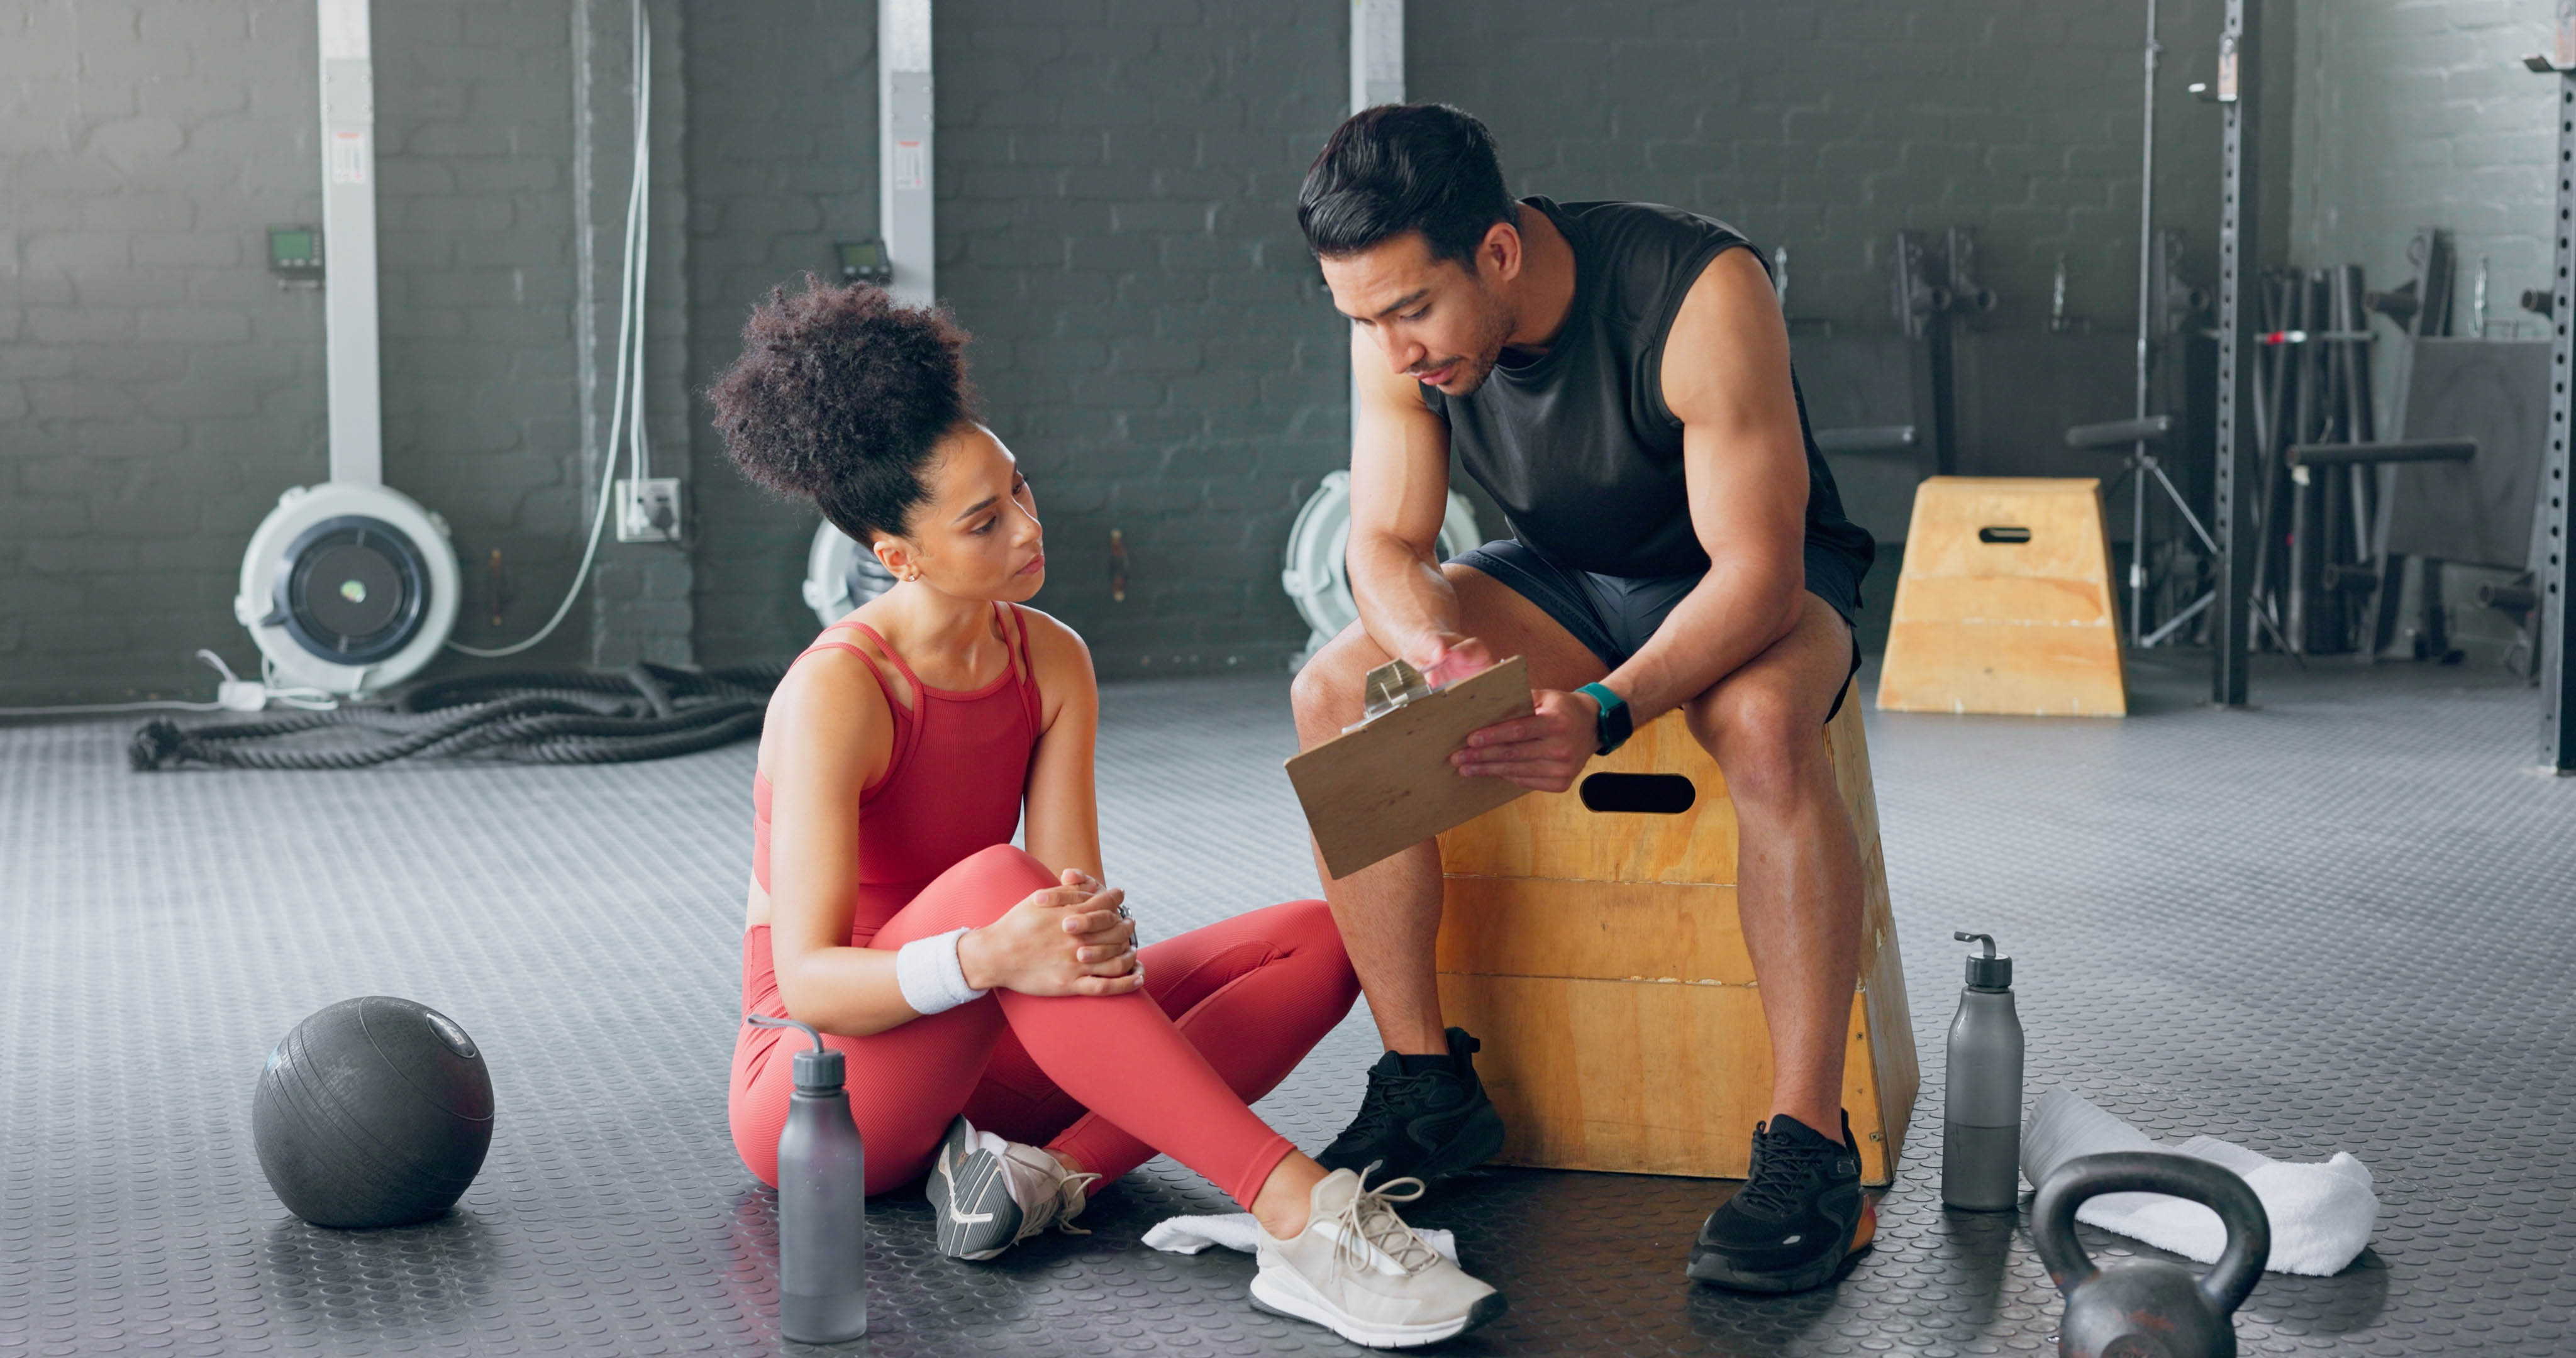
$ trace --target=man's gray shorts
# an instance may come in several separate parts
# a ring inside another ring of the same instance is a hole
[[[1613,671],[1637,653],[1679,602],[1700,582],[1704,573],[1633,578],[1604,575],[1566,567],[1524,543],[1507,538],[1465,551],[1451,561],[1483,572],[1538,606]],[[1850,628],[1859,605],[1859,581],[1868,564],[1826,545],[1809,541],[1804,550],[1805,588],[1831,605]],[[1855,627],[1850,671],[1856,673],[1861,660]],[[1843,693],[1838,690],[1826,720],[1839,712]]]

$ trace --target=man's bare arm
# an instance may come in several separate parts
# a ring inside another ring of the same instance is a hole
[[[1351,338],[1358,396],[1354,416],[1348,577],[1363,626],[1384,653],[1406,658],[1440,683],[1490,664],[1483,651],[1460,633],[1461,610],[1456,594],[1440,570],[1438,537],[1447,509],[1449,449],[1447,424],[1425,406],[1417,382],[1391,369],[1370,339],[1355,327]]]
[[[1637,727],[1689,701],[1793,631],[1800,607],[1807,472],[1789,369],[1786,335],[1768,279],[1749,250],[1730,250],[1711,262],[1692,286],[1667,338],[1662,373],[1666,404],[1683,423],[1686,488],[1694,530],[1711,561],[1710,569],[1638,652],[1602,681],[1627,702]],[[1533,715],[1476,732],[1453,762],[1466,771],[1549,791],[1565,791],[1593,754],[1598,706],[1588,695],[1539,692]]]
[[[1705,268],[1679,310],[1664,349],[1662,380],[1666,404],[1683,423],[1686,483],[1693,528],[1711,562],[1710,570],[1643,647],[1604,681],[1630,704],[1637,725],[1689,701],[1790,633],[1799,617],[1808,472],[1791,379],[1788,340],[1769,278],[1749,248],[1724,251]]]

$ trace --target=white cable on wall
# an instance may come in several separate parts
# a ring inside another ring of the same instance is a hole
[[[629,260],[627,267],[633,298],[631,410],[627,425],[631,487],[649,476],[650,464],[645,417],[646,317],[643,311],[648,283],[649,237],[651,68],[649,23],[641,0],[633,0],[635,46],[632,61],[636,75],[634,147],[627,225]],[[626,329],[626,317],[621,314],[621,333]]]
[[[645,309],[649,255],[650,73],[650,27],[643,0],[633,0],[634,144],[623,243],[616,364],[611,395],[612,425],[601,452],[597,507],[575,577],[550,619],[533,636],[506,646],[482,649],[449,640],[449,649],[484,659],[518,654],[546,640],[567,616],[591,572],[616,489],[617,452],[621,437],[626,440],[629,477],[640,482],[649,468],[649,446],[644,430]]]

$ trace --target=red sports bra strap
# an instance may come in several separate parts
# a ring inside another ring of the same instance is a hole
[[[876,659],[862,648],[848,641],[836,640],[817,640],[796,657],[799,662],[806,656],[827,649],[844,650],[860,659],[887,695],[890,706],[895,707],[899,716],[908,715],[902,712],[900,704],[894,703],[891,688],[887,685],[884,674]],[[886,652],[900,669],[902,663],[888,648]],[[885,647],[882,638],[876,638],[881,649]],[[911,678],[909,670],[903,671],[907,679]],[[864,625],[848,624],[865,630]],[[913,680],[917,689],[918,680]]]
[[[878,679],[882,686],[883,680],[876,662],[867,652],[853,643],[835,640],[822,640],[812,644],[796,657],[797,661],[826,649],[838,649],[846,651],[860,659]]]
[[[798,657],[823,649],[842,649],[857,657],[866,665],[885,697],[896,728],[896,736],[885,774],[878,781],[879,786],[890,780],[906,762],[919,741],[921,721],[918,705],[924,702],[922,685],[894,650],[872,629],[861,623],[844,623],[833,625],[854,627],[872,639],[910,684],[916,709],[908,711],[896,698],[875,658],[853,643],[837,640],[818,640]]]
[[[1019,684],[1033,735],[1042,733],[1044,725],[1042,699],[1029,650],[1029,628],[1025,610],[1012,603],[1007,607],[1018,633],[1017,646]]]
[[[881,650],[912,687],[917,696],[925,687],[900,655],[883,637],[866,624],[855,622],[847,622],[834,625],[851,627],[864,634]]]

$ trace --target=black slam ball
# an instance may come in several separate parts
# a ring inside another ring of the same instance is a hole
[[[407,999],[371,995],[330,1005],[300,1023],[272,1051],[256,1085],[252,1125],[259,1161],[272,1188],[289,1211],[318,1226],[355,1229],[400,1226],[443,1215],[471,1184],[489,1149],[494,1107],[491,1079],[477,1047],[460,1026],[444,1015]]]

